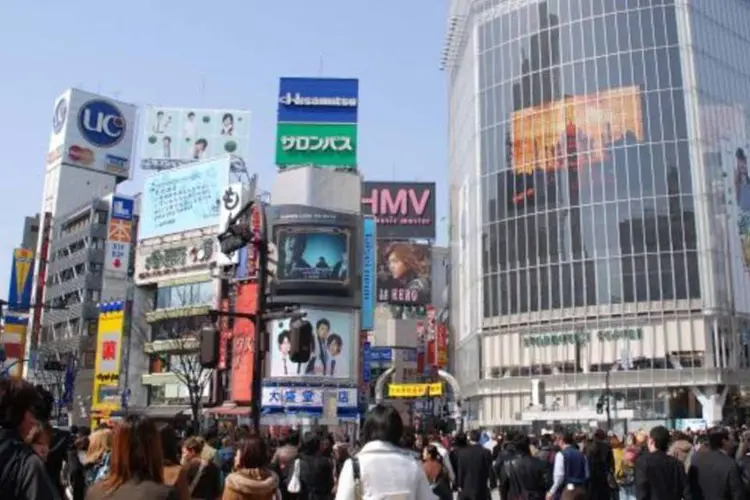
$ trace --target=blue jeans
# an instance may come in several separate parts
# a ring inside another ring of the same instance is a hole
[[[636,494],[635,485],[630,485],[626,486],[620,486],[620,495],[619,500],[636,500]]]

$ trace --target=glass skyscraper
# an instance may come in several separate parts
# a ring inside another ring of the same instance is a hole
[[[453,0],[443,58],[450,89],[450,132],[452,319],[464,410],[474,425],[519,425],[541,420],[601,420],[608,402],[612,421],[636,420],[680,426],[698,419],[710,422],[741,417],[750,356],[750,185],[748,177],[750,86],[750,0]]]

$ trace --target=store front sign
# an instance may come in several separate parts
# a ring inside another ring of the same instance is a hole
[[[135,275],[137,284],[143,284],[181,277],[186,274],[208,270],[210,264],[215,261],[215,238],[210,237],[183,241],[161,246],[139,247],[136,259],[136,271]]]
[[[587,344],[591,341],[592,335],[596,334],[596,337],[599,342],[609,342],[621,340],[629,340],[638,341],[642,339],[642,328],[625,328],[623,329],[609,329],[594,331],[580,331],[544,334],[524,337],[523,342],[524,347],[537,347],[578,344],[578,345]]]

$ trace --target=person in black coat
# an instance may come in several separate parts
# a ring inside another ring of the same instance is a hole
[[[506,499],[522,498],[530,500],[545,500],[547,490],[552,484],[551,477],[547,463],[537,458],[531,456],[530,439],[525,436],[518,436],[514,442],[515,456],[510,456],[505,459],[499,472],[499,488],[501,498]]]
[[[614,457],[612,449],[607,441],[607,437],[603,430],[597,429],[593,437],[593,439],[585,449],[585,453],[589,466],[589,482],[587,490],[589,500],[609,500],[612,496],[612,487],[616,486],[614,482]]]
[[[650,432],[648,443],[649,452],[642,454],[637,460],[635,466],[635,487],[637,500],[691,500],[691,495],[687,478],[683,464],[677,459],[667,454],[670,442],[669,430],[662,426],[656,426]]]
[[[726,430],[722,429],[715,429],[709,432],[708,440],[709,450],[694,453],[688,474],[688,478],[691,495],[694,500],[712,500],[716,499],[739,500],[746,498],[741,476],[740,468],[736,461],[727,454],[732,447],[732,443]]]
[[[456,483],[459,490],[459,500],[482,500],[489,499],[491,490],[496,487],[496,477],[492,465],[492,456],[490,451],[478,444],[480,437],[479,431],[473,429],[469,435],[469,445],[458,451],[458,469]]]

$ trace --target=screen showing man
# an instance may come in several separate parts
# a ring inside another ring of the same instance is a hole
[[[277,275],[279,281],[326,281],[346,284],[349,278],[348,257],[349,231],[336,228],[306,229],[302,230],[296,229],[284,229],[279,232],[277,240],[277,245],[279,252]]]

